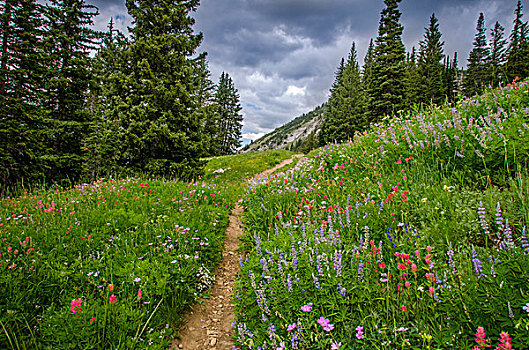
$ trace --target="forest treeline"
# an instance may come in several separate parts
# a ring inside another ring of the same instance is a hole
[[[488,37],[483,13],[479,14],[472,49],[469,55],[467,69],[459,67],[457,52],[451,57],[444,52],[444,43],[435,14],[431,15],[429,22],[418,48],[412,47],[411,52],[406,52],[402,39],[403,27],[400,21],[401,13],[398,8],[399,0],[384,0],[385,6],[381,13],[377,38],[370,42],[364,61],[363,68],[359,66],[356,47],[354,42],[347,59],[342,59],[338,67],[324,115],[324,119],[319,135],[319,144],[324,145],[330,142],[351,140],[356,133],[365,131],[369,126],[387,116],[392,117],[400,111],[407,111],[425,105],[453,102],[462,96],[470,97],[483,92],[486,87],[504,85],[515,79],[527,77],[529,73],[529,26],[527,21],[523,21],[523,7],[520,0],[515,4],[514,19],[510,36],[506,38],[505,29],[499,22],[495,22],[490,31]]]
[[[153,2],[127,0],[126,5],[133,22],[128,36],[116,30],[111,20],[106,33],[92,30],[94,17],[98,15],[98,9],[82,0],[50,0],[43,4],[36,0],[4,0],[0,4],[0,190],[21,181],[55,183],[65,180],[76,181],[114,174],[126,175],[141,173],[157,176],[176,177],[186,179],[195,177],[201,173],[203,165],[200,159],[206,156],[233,153],[240,145],[242,118],[238,94],[231,77],[223,72],[217,85],[211,81],[205,52],[197,52],[203,34],[193,32],[194,19],[190,15],[198,6],[199,0],[186,1],[162,0]]]
[[[82,0],[50,0],[43,3],[36,0],[3,0],[0,7],[0,192],[18,182],[56,183],[94,179],[101,176],[142,174],[184,179],[196,178],[203,172],[203,157],[233,153],[240,147],[242,116],[238,92],[231,77],[223,72],[217,84],[212,83],[205,52],[198,52],[203,36],[193,30],[194,20],[191,15],[199,5],[199,1],[158,0],[153,2],[126,0],[126,7],[133,21],[127,35],[115,29],[111,20],[106,32],[95,32],[92,25],[98,9]],[[402,40],[403,27],[400,23],[399,0],[384,0],[377,38],[370,43],[362,68],[359,64],[354,42],[348,57],[339,64],[319,135],[312,134],[311,145],[348,140],[382,118],[425,104],[454,101],[462,94],[469,96],[480,93],[485,86],[505,84],[517,77],[527,77],[529,70],[529,26],[523,19],[522,3],[518,1],[514,9],[515,19],[508,39],[502,25],[496,21],[488,36],[483,13],[478,18],[474,42],[466,70],[459,67],[457,53],[450,57],[444,53],[444,44],[437,19],[433,13],[419,47],[407,53]]]

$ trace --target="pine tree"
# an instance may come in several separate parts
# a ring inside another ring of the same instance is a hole
[[[126,6],[133,19],[130,42],[126,51],[127,57],[125,61],[131,69],[125,68],[126,74],[112,99],[107,117],[111,123],[118,123],[123,131],[118,166],[122,170],[146,172],[155,175],[174,176],[186,179],[195,177],[203,173],[203,162],[199,159],[207,154],[209,138],[204,132],[204,122],[203,74],[195,71],[203,71],[205,54],[194,55],[202,39],[202,33],[195,34],[193,30],[194,19],[189,14],[197,9],[199,1],[158,0],[149,2],[136,0],[126,0]]]
[[[510,37],[510,42],[508,48],[506,69],[509,80],[519,77],[523,78],[529,74],[527,70],[529,51],[529,41],[527,37],[527,24],[523,22],[523,8],[521,0],[518,0],[515,12],[515,18],[513,22],[513,28]]]
[[[490,55],[488,60],[489,64],[489,81],[492,86],[498,86],[501,82],[505,82],[506,74],[504,65],[505,65],[507,57],[506,54],[506,48],[507,42],[504,38],[504,29],[497,20],[493,29],[491,29],[490,50]]]
[[[77,179],[80,175],[82,170],[83,150],[83,143],[90,128],[90,114],[87,108],[87,99],[89,91],[89,85],[93,78],[91,68],[91,52],[96,46],[100,34],[90,28],[93,23],[93,19],[98,13],[96,7],[86,4],[84,0],[50,0],[47,4],[45,14],[45,44],[48,50],[47,55],[48,74],[45,87],[47,96],[44,105],[49,111],[49,122],[48,126],[50,130],[47,140],[48,152],[46,156],[49,168],[48,176],[50,180],[69,178]]]
[[[214,101],[217,107],[218,119],[218,126],[216,138],[217,155],[233,154],[240,146],[242,123],[243,118],[240,112],[242,108],[239,102],[239,96],[233,82],[231,77],[227,73],[223,72],[220,78]]]
[[[418,62],[418,70],[421,77],[421,83],[420,102],[428,103],[432,102],[438,104],[444,101],[446,92],[443,82],[443,74],[444,68],[442,62],[445,56],[443,50],[444,42],[440,40],[442,35],[439,29],[439,22],[433,13],[430,18],[430,23],[425,33],[424,38],[420,43],[419,57]]]
[[[473,44],[473,48],[469,55],[468,66],[463,78],[463,89],[466,96],[472,96],[481,93],[488,81],[488,58],[490,54],[486,39],[486,30],[484,22],[484,16],[481,12],[477,22],[475,38]]]
[[[375,121],[387,115],[391,115],[404,107],[405,85],[405,49],[402,40],[402,36],[403,28],[399,21],[401,14],[398,9],[398,4],[402,0],[384,0],[386,8],[382,10],[372,67],[373,77],[371,85],[369,89],[371,112]]]
[[[41,180],[44,172],[41,156],[44,146],[42,142],[42,137],[45,130],[43,126],[43,118],[47,112],[40,105],[43,95],[42,87],[44,75],[46,68],[43,64],[42,27],[42,6],[38,4],[36,0],[6,0],[0,6],[0,31],[1,35],[0,48],[0,184],[9,185],[21,180]],[[0,186],[0,192],[4,189]]]
[[[324,143],[336,141],[344,141],[352,139],[355,133],[363,131],[367,128],[367,97],[361,83],[361,78],[360,69],[357,60],[357,54],[354,42],[347,61],[342,69],[343,60],[337,74],[337,84],[333,87],[326,112],[324,125],[322,129]]]

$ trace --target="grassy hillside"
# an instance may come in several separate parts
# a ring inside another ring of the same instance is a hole
[[[312,111],[299,117],[267,134],[243,148],[242,152],[260,151],[278,149],[287,149],[293,151],[301,151],[313,149],[316,145],[314,143],[317,139],[317,134],[321,125],[325,106],[323,105],[316,108]],[[306,145],[307,141],[315,145]],[[306,140],[310,138],[315,140]]]
[[[517,349],[529,349],[529,244],[526,227],[529,220],[529,86],[527,82],[463,101],[455,107],[434,108],[383,123],[347,144],[329,146],[311,153],[311,160],[299,171],[252,188],[245,199],[246,215],[245,257],[235,297],[237,341],[241,348],[305,349],[466,349],[502,344],[498,349],[507,349],[510,342]]]

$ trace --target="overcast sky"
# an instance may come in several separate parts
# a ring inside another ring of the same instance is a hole
[[[346,57],[354,40],[362,63],[370,38],[376,38],[380,13],[384,6],[383,0],[202,0],[198,10],[193,15],[196,19],[195,30],[205,35],[200,51],[206,51],[213,81],[218,83],[218,78],[224,70],[232,77],[239,92],[244,116],[243,136],[245,142],[258,137],[313,109],[327,100],[336,69],[342,57]],[[496,20],[502,24],[507,38],[511,32],[516,0],[403,0],[398,7],[402,13],[401,22],[404,27],[403,40],[408,51],[422,39],[431,14],[435,13],[439,21],[445,53],[451,56],[457,51],[460,65],[466,65],[468,54],[472,47],[477,18],[483,11],[488,35]],[[98,7],[100,14],[95,20],[96,29],[104,30],[112,16],[117,28],[125,31],[131,20],[126,11],[124,0],[86,0]],[[528,0],[522,0],[525,13],[529,13]]]

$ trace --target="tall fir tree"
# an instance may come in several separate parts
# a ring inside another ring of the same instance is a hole
[[[405,105],[411,106],[420,102],[421,100],[423,86],[422,82],[422,78],[420,75],[417,64],[417,56],[415,48],[413,46],[411,52],[406,55],[406,76],[405,81],[406,91],[406,95]]]
[[[355,133],[363,131],[367,128],[368,121],[367,116],[368,100],[361,82],[361,73],[357,58],[355,43],[353,43],[348,59],[342,69],[342,62],[337,75],[337,83],[332,89],[326,112],[324,116],[325,119],[322,139],[324,143],[336,141],[344,141],[352,139]]]
[[[519,0],[515,9],[515,18],[513,22],[513,28],[509,37],[510,41],[508,48],[506,69],[507,71],[508,79],[511,80],[517,77],[523,78],[529,76],[529,39],[528,26],[527,22],[523,22],[523,8],[521,0]]]
[[[455,101],[460,91],[459,84],[460,76],[457,57],[457,52],[455,52],[452,60],[447,56],[445,56],[444,73],[443,83],[445,88],[446,99],[451,102]]]
[[[420,43],[419,57],[417,66],[421,80],[420,102],[428,103],[432,102],[438,104],[445,100],[446,91],[446,87],[443,81],[444,68],[442,63],[445,57],[443,49],[444,43],[441,39],[442,34],[439,29],[439,22],[433,13],[430,18],[429,28],[425,28],[424,38]]]
[[[124,60],[130,67],[121,81],[121,85],[112,99],[107,116],[111,123],[118,123],[122,131],[121,148],[117,166],[122,170],[147,172],[153,175],[174,176],[185,179],[196,177],[203,172],[203,162],[199,159],[207,154],[209,138],[204,132],[204,121],[203,74],[195,74],[204,68],[205,53],[196,55],[196,51],[202,40],[202,34],[193,32],[194,19],[189,14],[197,9],[199,1],[158,0],[149,2],[137,0],[126,0],[126,6],[134,22],[130,30],[131,36],[126,53],[128,57]]]
[[[345,60],[342,56],[342,58],[335,74],[335,79],[331,87],[330,92],[331,95],[327,103],[327,107],[323,115],[322,125],[321,126],[321,130],[319,134],[319,143],[323,146],[332,141],[334,141],[329,137],[331,128],[330,124],[331,120],[328,116],[328,111],[332,102],[332,96],[337,94],[339,87],[343,84],[342,80],[343,74],[345,67]]]
[[[128,40],[122,33],[114,29],[112,18],[108,26],[108,31],[104,34],[102,43],[98,50],[93,62],[92,69],[94,76],[94,81],[90,88],[89,107],[92,122],[89,134],[84,143],[87,150],[84,161],[84,175],[88,178],[94,179],[114,172],[121,156],[121,143],[123,138],[124,130],[119,120],[119,113],[125,112],[126,106],[122,105],[115,108],[116,97],[120,95],[125,79],[131,72],[128,51]]]
[[[481,93],[488,81],[488,60],[490,53],[488,45],[487,47],[486,35],[486,31],[483,13],[480,13],[476,27],[476,32],[472,50],[469,55],[467,70],[466,71],[463,78],[463,90],[466,96],[472,96]]]
[[[1,35],[0,48],[0,184],[0,192],[5,189],[2,185],[6,186],[22,180],[30,181],[41,180],[44,174],[44,170],[41,157],[44,147],[42,140],[45,132],[43,121],[46,112],[41,106],[43,95],[42,85],[46,69],[44,65],[42,38],[42,6],[38,4],[36,0],[5,0],[0,5],[0,31]]]
[[[48,152],[46,156],[49,169],[47,177],[51,180],[55,180],[67,178],[76,179],[82,174],[83,143],[90,128],[90,114],[87,108],[87,101],[90,83],[93,78],[91,68],[91,52],[98,46],[99,33],[91,29],[93,18],[98,14],[97,7],[86,4],[84,0],[50,0],[47,4],[45,14],[45,27],[46,33],[44,41],[47,48],[47,57],[48,73],[45,86],[46,94],[45,108],[49,111],[49,121],[48,126],[50,130],[47,140]]]
[[[372,68],[373,74],[372,84],[369,88],[370,102],[370,106],[371,112],[375,121],[387,115],[391,115],[399,110],[404,109],[405,89],[405,58],[405,49],[402,40],[402,36],[403,28],[399,21],[401,16],[398,5],[402,0],[384,0],[385,6],[381,13]]]
[[[364,64],[362,68],[362,84],[366,93],[366,97],[368,101],[368,106],[372,106],[371,99],[369,93],[373,84],[373,65],[375,50],[375,46],[372,38],[370,41],[366,54],[364,58]],[[368,109],[368,121],[373,119],[371,110]]]
[[[232,79],[227,73],[223,72],[220,77],[219,83],[216,91],[214,100],[217,107],[218,123],[217,132],[215,136],[217,151],[217,155],[233,154],[241,145],[241,136],[242,122],[243,118],[240,112],[242,108],[239,102],[239,96]]]
[[[505,65],[507,58],[506,53],[507,45],[507,41],[504,37],[504,29],[497,20],[493,29],[491,29],[490,50],[490,55],[488,60],[489,66],[489,81],[492,86],[497,86],[501,83],[506,81],[506,76]]]

